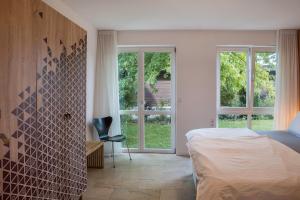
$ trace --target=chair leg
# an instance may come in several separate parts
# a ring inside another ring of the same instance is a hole
[[[126,144],[129,156],[130,160],[132,160],[131,155],[129,149],[127,140],[126,139]]]
[[[112,142],[112,149],[113,163],[113,168],[115,168],[114,154],[114,142]]]

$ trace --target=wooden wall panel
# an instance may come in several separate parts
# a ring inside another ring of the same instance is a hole
[[[32,25],[32,14],[33,8],[30,0],[25,0],[4,0],[0,2],[1,13],[1,30],[0,43],[1,53],[0,84],[1,97],[0,98],[1,105],[0,109],[1,109],[0,131],[4,133],[9,137],[12,132],[17,128],[17,119],[10,113],[20,101],[20,98],[15,98],[24,90],[29,86],[35,88],[36,83],[35,79],[36,63],[36,57],[34,53],[33,28]]]
[[[86,62],[86,32],[82,29],[43,3],[41,3],[38,8],[41,17],[37,23],[38,34],[38,70],[37,95],[38,99],[37,110],[37,115],[38,121],[42,130],[48,130],[48,134],[39,134],[38,146],[52,146],[46,150],[51,156],[43,159],[41,154],[41,162],[45,164],[53,162],[60,168],[50,172],[55,175],[59,175],[56,180],[52,175],[49,181],[57,187],[53,190],[58,190],[63,187],[66,192],[58,194],[53,192],[53,198],[64,199],[68,198],[63,195],[74,194],[74,199],[86,188],[86,169],[85,146],[85,112]],[[54,129],[52,127],[53,123],[57,125]],[[69,180],[63,180],[66,176]],[[71,118],[66,117],[67,113]],[[38,152],[43,154],[43,151]],[[48,112],[53,110],[55,112]]]
[[[0,95],[0,133],[5,133],[8,137],[8,129],[4,120],[2,119],[7,115],[6,112],[6,108],[5,103],[6,105],[5,99],[7,99],[4,94],[5,88],[7,84],[8,80],[7,79],[7,73],[9,69],[9,58],[8,54],[9,48],[8,50],[9,44],[9,9],[6,9],[11,6],[9,4],[10,0],[5,0],[7,1],[2,1],[0,5],[0,30],[6,30],[4,31],[0,31],[0,57],[1,55],[0,64]],[[1,157],[2,156],[0,152],[0,159]]]
[[[0,174],[0,199],[54,199],[77,199],[86,188],[85,130],[86,44],[86,32],[75,24],[39,0],[1,0],[0,5],[0,28],[7,31],[0,33],[0,89],[1,93],[0,98],[1,119],[0,126],[0,133],[5,133],[10,139],[10,145],[0,144],[0,163],[1,167]]]
[[[299,57],[298,55],[299,59],[298,61],[299,63],[299,72],[300,70],[300,30],[298,30],[298,51]],[[299,91],[300,89],[300,78],[299,79]],[[299,112],[300,110],[300,104],[299,106]],[[299,93],[300,95],[300,90]],[[300,73],[299,76],[300,77]]]
[[[22,99],[29,97],[33,91],[26,88],[35,88],[36,84],[35,78],[36,74],[36,57],[34,51],[33,26],[32,14],[33,12],[33,5],[30,0],[2,0],[0,3],[1,14],[0,21],[1,26],[0,41],[0,89],[1,93],[0,98],[0,108],[1,112],[0,125],[0,133],[5,134],[10,141],[10,145],[4,145],[0,140],[0,154],[1,176],[0,183],[1,199],[3,195],[3,199],[9,199],[10,197],[3,194],[6,192],[10,192],[17,187],[15,183],[14,183],[8,187],[6,183],[18,182],[15,176],[11,177],[11,172],[16,171],[17,162],[19,161],[19,157],[18,153],[24,153],[24,146],[19,144],[24,140],[24,136],[17,137],[13,137],[19,127],[19,121],[24,119],[24,114],[15,109],[22,101]],[[25,89],[29,92],[24,93]]]

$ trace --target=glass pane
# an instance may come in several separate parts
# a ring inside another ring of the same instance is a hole
[[[274,119],[273,115],[252,115],[252,129],[255,130],[273,130],[274,128]]]
[[[138,134],[138,116],[136,115],[127,114],[123,114],[120,116],[121,122],[121,133],[127,137],[128,144],[129,148],[138,148],[138,143],[139,139]],[[126,143],[124,142],[122,146],[125,147],[126,147]]]
[[[138,81],[138,53],[134,52],[128,52],[124,53],[120,53],[118,56],[119,81],[120,110],[137,110],[137,103]]]
[[[246,128],[247,126],[247,115],[231,115],[225,114],[227,115],[219,115],[218,118],[218,128]]]
[[[145,77],[144,75],[145,83],[145,110],[171,110],[171,53],[149,52],[144,53],[144,62]]]
[[[247,52],[223,52],[219,54],[220,62],[220,102],[222,107],[246,107],[246,102],[247,80]]]
[[[255,71],[254,92],[254,107],[274,107],[275,97],[275,89],[276,67],[276,53],[272,52],[260,52],[255,54]]]
[[[171,116],[169,115],[145,115],[145,147],[148,148],[171,149]]]

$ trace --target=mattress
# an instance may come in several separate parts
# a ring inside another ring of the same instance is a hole
[[[192,159],[197,185],[197,200],[226,199],[262,199],[290,199],[288,200],[300,199],[300,155],[296,152],[284,145],[274,140],[266,133],[256,133],[248,129],[199,129],[191,131],[187,134],[188,141],[187,145]],[[273,137],[277,135],[273,133]]]

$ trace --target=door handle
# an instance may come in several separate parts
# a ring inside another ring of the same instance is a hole
[[[0,133],[0,138],[3,142],[5,145],[9,145],[9,140],[4,133]]]
[[[70,120],[72,118],[70,113],[65,113],[63,116],[64,120]]]

